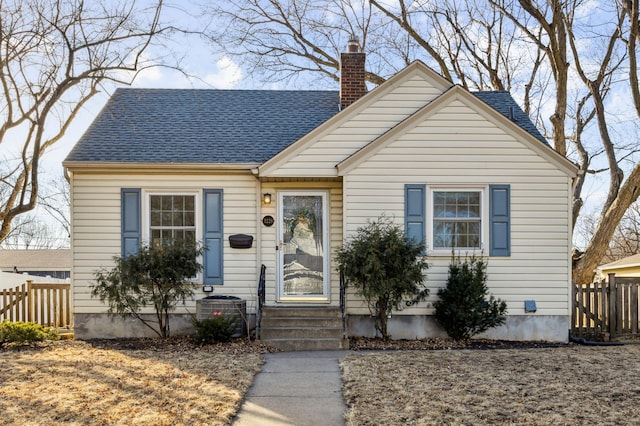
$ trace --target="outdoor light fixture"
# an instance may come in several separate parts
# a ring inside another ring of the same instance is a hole
[[[271,194],[269,193],[264,193],[263,196],[263,203],[266,205],[270,205],[271,203]]]

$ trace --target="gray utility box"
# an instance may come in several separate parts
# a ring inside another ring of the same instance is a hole
[[[212,295],[196,301],[196,320],[202,320],[221,315],[225,317],[232,317],[236,317],[237,327],[236,331],[232,337],[240,337],[246,335],[246,301],[234,296],[216,295]]]

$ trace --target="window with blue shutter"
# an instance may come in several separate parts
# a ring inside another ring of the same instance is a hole
[[[454,249],[474,252],[482,249],[482,190],[470,190],[434,189],[430,200],[432,212],[432,228],[430,229],[432,238],[431,249],[451,252]]]
[[[140,188],[121,188],[121,253],[122,257],[138,253],[141,242],[141,192]]]
[[[422,184],[405,184],[405,235],[409,238],[414,239],[420,243],[425,244],[426,212],[426,185]]]
[[[510,256],[510,185],[506,184],[495,184],[489,186],[490,209],[489,213],[490,225],[490,256]]]
[[[205,189],[203,193],[204,205],[203,243],[205,248],[203,266],[204,271],[203,284],[223,284],[223,193],[222,189]]]

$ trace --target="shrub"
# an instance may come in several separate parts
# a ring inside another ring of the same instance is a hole
[[[393,309],[398,309],[404,302],[415,303],[428,297],[428,290],[423,284],[425,271],[428,267],[427,262],[421,254],[424,250],[424,245],[406,237],[400,227],[383,216],[365,226],[358,229],[356,234],[337,251],[336,260],[348,286],[354,286],[358,294],[364,297],[372,314],[375,318],[375,327],[384,339],[389,339],[387,321]]]
[[[114,257],[115,267],[110,270],[101,270],[95,273],[97,282],[92,286],[91,295],[109,303],[109,313],[126,317],[135,317],[162,338],[170,336],[169,314],[180,303],[184,304],[187,299],[193,297],[195,287],[188,279],[195,276],[203,267],[197,260],[204,250],[199,246],[175,242],[150,246],[142,246],[138,253],[124,257]],[[155,320],[149,319],[141,314],[141,310],[149,306],[155,310]]]
[[[463,261],[454,257],[450,263],[446,287],[438,291],[439,300],[434,303],[436,320],[442,325],[450,337],[457,340],[466,340],[493,327],[503,324],[506,319],[506,313],[507,307],[505,302],[490,295],[487,301],[488,289],[486,284],[487,276],[486,272],[487,262],[481,258],[473,256]]]
[[[18,344],[30,343],[47,340],[56,340],[60,338],[57,331],[48,327],[44,327],[38,324],[29,322],[11,322],[4,320],[6,321],[0,322],[0,346],[10,343],[20,343]]]
[[[238,315],[224,315],[220,314],[201,320],[194,319],[193,323],[196,330],[196,341],[201,344],[209,344],[219,342],[227,342],[231,340],[237,329],[239,319]]]

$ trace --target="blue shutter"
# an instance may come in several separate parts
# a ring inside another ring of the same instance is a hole
[[[122,257],[138,253],[141,242],[141,190],[138,188],[121,188],[121,253]]]
[[[405,184],[405,234],[407,238],[411,238],[424,245],[425,245],[426,213],[426,203],[425,199],[426,189],[426,185],[422,184]]]
[[[223,192],[221,189],[205,189],[203,197],[204,199],[204,234],[203,243],[205,248],[203,265],[204,269],[204,284],[223,284],[223,198],[222,200]]]
[[[506,184],[499,185],[495,184],[489,186],[489,199],[490,207],[489,211],[490,219],[490,249],[489,256],[510,256],[510,185]]]

